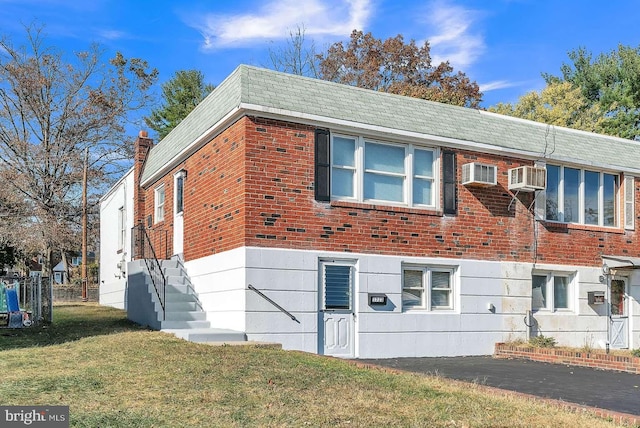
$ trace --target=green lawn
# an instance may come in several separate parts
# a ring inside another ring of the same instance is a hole
[[[312,427],[322,426],[360,427],[604,427],[615,425],[590,415],[565,411],[555,407],[505,394],[493,395],[481,386],[450,381],[443,378],[391,373],[381,370],[361,368],[349,362],[303,353],[253,346],[210,346],[185,342],[167,334],[142,329],[126,321],[124,311],[87,304],[55,306],[53,326],[21,330],[0,330],[0,393],[3,405],[70,405],[71,427],[243,427],[247,426]]]

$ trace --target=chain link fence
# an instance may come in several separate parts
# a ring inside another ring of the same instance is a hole
[[[53,288],[52,279],[49,277],[42,277],[38,275],[36,276],[21,278],[12,278],[8,277],[0,278],[0,327],[9,327],[9,321],[12,314],[21,313],[23,318],[23,326],[27,327],[33,325],[52,322]],[[12,310],[15,308],[9,308],[7,296],[12,292],[8,290],[15,290],[17,295],[18,311]]]

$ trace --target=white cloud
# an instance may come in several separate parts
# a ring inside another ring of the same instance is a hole
[[[106,30],[98,30],[97,32],[100,38],[108,40],[116,40],[125,38],[129,38],[126,32],[115,30],[110,30],[104,29]]]
[[[453,5],[449,5],[442,2],[435,2],[431,6],[427,20],[435,29],[435,33],[427,37],[431,47],[432,63],[437,64],[448,60],[455,68],[464,70],[476,61],[484,52],[486,47],[482,35],[473,31],[472,26],[481,12]]]
[[[299,26],[304,26],[305,34],[311,36],[344,36],[350,34],[353,29],[363,29],[368,20],[371,13],[371,0],[269,0],[257,12],[245,14],[226,15],[218,14],[208,14],[195,23],[189,23],[200,31],[204,39],[203,49],[212,49],[250,45],[258,41],[266,41],[288,37],[288,32]]]
[[[519,86],[522,84],[517,82],[512,82],[504,80],[498,80],[479,84],[480,91],[485,92]]]

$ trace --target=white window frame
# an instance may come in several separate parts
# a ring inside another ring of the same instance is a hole
[[[630,175],[625,174],[624,179],[624,213],[623,215],[624,219],[623,223],[625,229],[630,230],[634,230],[635,228],[634,222],[635,218],[635,177]]]
[[[154,194],[154,224],[164,220],[165,211],[166,193],[164,183],[155,189]]]
[[[331,180],[331,187],[330,191],[332,200],[343,200],[394,206],[401,206],[430,209],[436,209],[440,204],[440,180],[439,176],[440,160],[440,151],[437,147],[417,145],[410,143],[403,143],[384,141],[352,135],[332,133],[331,138]],[[404,148],[404,173],[395,173],[373,170],[368,172],[386,176],[403,177],[402,202],[376,199],[365,199],[364,195],[365,175],[365,151],[366,143],[370,143]],[[355,140],[355,148],[354,159],[355,167],[334,164],[334,141],[336,137]],[[335,180],[334,169],[341,169],[355,171],[353,197],[335,196],[333,191]],[[414,154],[416,150],[432,151],[433,155],[432,177],[417,175],[414,170]],[[426,180],[431,180],[432,185],[431,194],[431,204],[418,204],[413,202],[413,187],[415,179]]]
[[[181,170],[174,175],[174,200],[173,207],[175,215],[179,216],[183,215],[184,209],[184,188],[186,176],[186,172]],[[178,180],[182,180],[182,196],[181,198],[182,202],[182,206],[180,210],[178,210]]]
[[[118,245],[117,249],[120,251],[124,250],[125,243],[126,239],[125,240],[126,228],[126,216],[125,207],[121,206],[118,211]]]
[[[575,272],[543,271],[534,271],[532,274],[531,291],[532,289],[532,311],[553,312],[574,312],[575,305],[574,298],[576,291],[576,278],[577,276]],[[546,290],[545,307],[533,308],[533,276],[540,276],[546,278],[545,286]],[[555,300],[555,278],[557,277],[567,278],[567,308],[557,308]]]
[[[546,168],[552,167],[559,168],[558,203],[557,211],[558,219],[548,219],[546,211],[547,201],[546,193],[538,200],[540,201],[544,220],[549,222],[579,224],[587,226],[614,228],[620,228],[624,219],[621,219],[620,205],[621,179],[620,174],[607,171],[601,171],[590,169],[584,169],[576,166],[552,164],[547,163]],[[565,168],[579,170],[578,199],[578,220],[569,222],[565,220]],[[586,198],[585,191],[585,172],[599,173],[598,205],[598,224],[586,223],[585,214],[585,202]],[[614,225],[604,225],[604,180],[605,174],[617,177],[617,187],[615,192],[614,205]],[[547,180],[547,187],[549,184],[549,180]]]
[[[355,261],[347,260],[336,260],[330,259],[326,260],[320,259],[320,281],[321,293],[320,310],[325,311],[345,311],[352,312],[355,310],[356,276],[356,265]],[[349,285],[348,285],[350,294],[348,297],[349,304],[348,308],[327,308],[326,303],[326,266],[341,266],[349,268]]]
[[[404,290],[410,288],[405,286],[405,271],[418,271],[422,272],[422,287],[410,287],[413,289],[422,289],[422,301],[420,305],[404,305],[404,297],[402,297],[402,308],[403,312],[419,311],[436,312],[451,312],[455,311],[456,305],[456,294],[457,290],[456,279],[456,268],[449,266],[417,265],[406,264],[402,268],[402,292],[404,295]],[[432,305],[431,300],[432,287],[431,286],[431,276],[433,272],[445,273],[449,274],[449,306],[436,306]]]

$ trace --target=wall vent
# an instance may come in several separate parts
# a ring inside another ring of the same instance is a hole
[[[513,168],[508,170],[508,189],[521,191],[532,192],[538,190],[544,190],[546,187],[546,169],[537,167],[527,166],[521,166],[523,167]]]
[[[484,164],[474,162],[462,165],[462,184],[466,186],[478,186],[482,187],[493,186],[497,185],[497,166]]]

